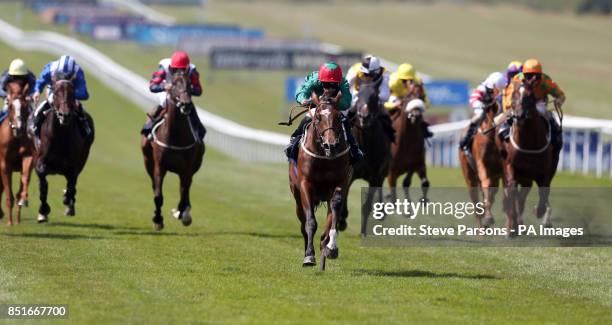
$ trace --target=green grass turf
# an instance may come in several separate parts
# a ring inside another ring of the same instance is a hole
[[[61,193],[65,181],[56,176],[50,179],[51,222],[42,226],[35,223],[37,206],[37,178],[32,181],[31,206],[24,211],[23,224],[10,228],[0,227],[0,303],[65,303],[70,305],[70,322],[77,324],[124,323],[168,324],[183,323],[358,322],[375,323],[503,323],[610,323],[612,306],[610,249],[556,248],[367,248],[360,246],[355,212],[350,218],[349,232],[340,235],[341,258],[329,263],[326,273],[301,268],[303,245],[287,184],[285,164],[251,164],[233,160],[209,150],[192,188],[194,224],[187,229],[168,216],[178,199],[176,176],[168,175],[165,187],[166,229],[156,234],[151,227],[153,204],[149,180],[144,171],[138,146],[142,112],[89,76],[92,98],[85,104],[97,124],[97,134],[89,162],[79,180],[77,199],[77,217],[62,217]],[[430,178],[434,186],[462,186],[462,177],[457,169],[431,169]],[[35,53],[18,53],[0,43],[0,63],[7,64],[12,57],[21,56],[33,65],[41,65],[51,57]],[[611,181],[560,174],[554,185],[612,185]],[[352,191],[351,210],[357,211],[358,183]]]

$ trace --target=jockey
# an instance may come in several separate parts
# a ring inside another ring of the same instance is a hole
[[[29,90],[27,96],[31,96],[34,92],[35,85],[36,81],[36,77],[28,68],[24,61],[20,59],[14,59],[11,63],[8,70],[5,70],[0,77],[0,98],[5,99],[7,96],[6,89],[9,83],[20,80],[25,80],[29,86]],[[2,111],[0,114],[0,122],[6,115],[7,108],[8,106],[6,101],[3,106]]]
[[[351,104],[351,95],[348,82],[343,78],[341,67],[334,62],[330,61],[321,65],[318,71],[312,72],[305,77],[305,83],[296,91],[296,101],[301,105],[307,107],[312,103],[311,94],[314,92],[317,96],[321,96],[326,89],[333,89],[336,93],[340,90],[341,94],[338,105],[342,115],[342,121],[350,149],[351,164],[363,159],[363,154],[359,148],[350,130],[351,128],[347,115]],[[297,145],[305,131],[308,124],[312,119],[308,114],[301,122],[297,129],[293,133],[289,144],[285,151],[289,159],[296,161],[298,152]]]
[[[483,114],[485,108],[493,106],[497,103],[497,97],[501,95],[506,85],[506,77],[500,72],[492,72],[472,93],[469,99],[470,107],[474,109],[474,115],[471,119],[467,132],[459,144],[460,148],[466,152],[467,156],[469,153],[473,137],[485,114]]]
[[[380,104],[382,105],[388,100],[390,95],[389,82],[390,75],[388,70],[380,65],[380,59],[374,56],[366,55],[361,62],[356,63],[347,71],[346,79],[349,84],[352,97],[352,108],[356,103],[360,85],[365,82],[370,83],[374,83],[379,97]],[[395,130],[393,129],[392,122],[388,114],[383,113],[378,115],[383,126],[385,132],[393,143],[395,140]],[[348,114],[354,114],[353,110]]]
[[[528,59],[523,65],[522,73],[517,74],[513,79],[519,81],[535,79],[534,92],[536,99],[536,107],[541,116],[545,118],[549,123],[551,130],[551,137],[553,145],[560,145],[562,142],[562,130],[553,117],[551,112],[547,109],[547,99],[550,94],[554,99],[555,106],[561,108],[566,99],[564,92],[561,89],[548,75],[544,73],[541,65],[539,61],[535,59]],[[510,109],[514,87],[512,83],[510,83],[504,95],[503,102],[504,111]],[[499,132],[500,137],[504,140],[508,140],[511,120],[506,120],[501,126]]]
[[[523,66],[522,62],[518,61],[512,61],[508,66],[506,71],[506,75],[507,85],[509,85],[514,77],[515,76],[522,71]]]
[[[191,86],[190,95],[198,97],[202,95],[202,87],[199,78],[199,74],[194,64],[190,63],[190,59],[187,53],[183,51],[177,51],[169,58],[162,59],[159,63],[158,69],[153,73],[152,78],[149,83],[149,88],[152,93],[158,94],[159,104],[146,114],[149,118],[141,130],[141,134],[149,136],[153,127],[160,119],[159,115],[163,108],[167,97],[167,92],[171,87],[172,76],[175,72],[183,70],[189,76]],[[198,117],[196,109],[191,109],[190,118],[192,125],[197,129],[200,142],[204,137],[206,130]]]
[[[416,74],[416,69],[410,64],[404,63],[399,66],[397,71],[391,74],[389,84],[391,94],[387,102],[384,103],[384,106],[387,110],[392,111],[399,109],[402,104],[402,101],[413,91],[413,87],[417,86],[421,86],[423,90],[423,96],[422,101],[428,106],[429,102],[421,79]],[[423,125],[423,134],[426,139],[434,135],[428,129],[429,124],[423,120],[422,127]],[[425,107],[419,108],[424,111]]]
[[[58,60],[47,63],[44,67],[35,85],[35,91],[33,95],[34,102],[38,102],[40,98],[40,93],[47,87],[47,99],[42,102],[35,111],[32,125],[31,125],[33,133],[37,136],[39,136],[41,126],[44,120],[45,112],[50,109],[53,102],[52,84],[54,77],[61,74],[71,80],[74,87],[74,95],[78,109],[77,110],[78,117],[81,122],[82,131],[87,135],[91,134],[91,129],[85,116],[83,107],[80,101],[88,100],[89,96],[87,89],[84,72],[71,56],[67,55],[62,55]]]
[[[376,84],[376,88],[380,99],[382,103],[386,102],[390,96],[389,81],[389,73],[386,68],[381,66],[379,58],[367,55],[361,63],[357,63],[352,66],[347,73],[346,79],[349,84],[352,97],[353,105],[356,101],[356,99],[361,83],[366,82],[371,82]]]

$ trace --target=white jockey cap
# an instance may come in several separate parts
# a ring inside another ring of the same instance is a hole
[[[372,56],[365,56],[363,60],[360,69],[360,71],[367,74],[371,73],[376,72],[381,68],[380,64],[380,60],[376,57]]]
[[[492,72],[487,78],[484,83],[485,87],[491,89],[496,89],[501,90],[505,87],[507,83],[506,80],[506,76],[500,72]]]

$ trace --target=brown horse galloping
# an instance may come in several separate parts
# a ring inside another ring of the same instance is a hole
[[[476,215],[476,218],[478,227],[494,225],[494,220],[491,210],[499,186],[499,182],[503,175],[501,159],[495,138],[496,136],[494,118],[498,111],[499,107],[497,102],[485,107],[480,122],[478,130],[474,136],[470,147],[471,157],[466,156],[463,150],[459,150],[459,159],[465,180],[468,187],[471,200],[475,204],[479,202],[481,193],[484,201],[484,215]]]
[[[516,230],[519,224],[523,224],[523,214],[526,198],[534,181],[539,187],[539,202],[535,209],[536,218],[543,218],[542,224],[546,227],[551,227],[551,210],[549,201],[550,185],[555,174],[559,157],[559,151],[551,145],[551,131],[548,121],[537,112],[536,105],[536,99],[533,89],[534,78],[530,81],[513,81],[515,90],[512,96],[512,101],[510,113],[510,117],[513,121],[510,131],[510,140],[507,144],[496,137],[502,158],[505,181],[507,187],[504,191],[504,209],[507,215],[507,226],[509,237],[517,236]]]
[[[29,85],[25,82],[14,81],[7,85],[7,96],[6,101],[8,108],[8,115],[4,121],[0,124],[0,171],[2,179],[2,183],[0,189],[0,195],[5,188],[6,192],[6,205],[9,213],[7,225],[11,226],[13,222],[13,215],[14,197],[12,189],[12,173],[15,171],[21,171],[21,177],[16,213],[16,223],[19,224],[21,220],[21,208],[28,205],[28,190],[31,172],[33,167],[33,158],[35,150],[33,141],[27,135],[27,120],[31,112],[29,100],[26,97],[29,91]],[[0,219],[3,213],[0,207]]]
[[[35,157],[35,167],[39,180],[40,198],[41,204],[38,218],[38,222],[47,222],[50,211],[50,207],[47,202],[48,188],[47,175],[58,174],[65,176],[67,184],[64,194],[65,216],[75,216],[76,188],[77,180],[87,161],[90,149],[94,139],[94,124],[88,113],[83,112],[91,131],[89,135],[84,135],[78,120],[78,110],[83,108],[78,106],[74,96],[74,89],[72,81],[61,75],[56,75],[52,83],[54,100],[51,109],[47,111],[47,115],[41,127],[40,136],[40,141],[35,141],[37,151]]]
[[[163,194],[162,187],[164,178],[167,171],[178,174],[180,181],[180,199],[177,209],[172,210],[172,216],[180,220],[184,226],[189,226],[192,221],[189,193],[193,176],[201,167],[206,146],[199,139],[190,121],[189,116],[191,112],[195,107],[191,100],[190,89],[190,82],[188,76],[182,72],[175,72],[172,77],[172,88],[168,92],[162,115],[163,119],[154,126],[151,133],[152,141],[143,135],[141,142],[141,146],[146,170],[152,181],[154,196],[155,210],[153,219],[154,229],[159,230],[163,229],[164,225],[161,209],[163,202]]]
[[[325,270],[325,262],[327,257],[333,259],[337,258],[339,253],[336,241],[338,233],[337,226],[345,199],[351,172],[349,160],[349,148],[341,121],[341,115],[337,104],[340,94],[334,97],[326,91],[318,101],[314,94],[314,101],[317,105],[312,121],[308,126],[300,144],[297,163],[289,163],[289,173],[290,187],[296,203],[296,213],[301,223],[301,230],[304,240],[305,256],[303,260],[303,266],[315,266],[314,236],[317,228],[315,213],[316,206],[326,201],[328,208],[324,231],[320,238],[321,270]]]
[[[388,182],[390,188],[392,201],[397,198],[396,187],[397,180],[402,174],[407,173],[402,185],[407,199],[410,200],[409,188],[411,183],[411,179],[414,172],[418,174],[421,180],[422,195],[422,199],[427,200],[427,195],[430,184],[427,178],[425,158],[425,139],[422,131],[424,122],[421,109],[415,109],[407,113],[406,109],[411,100],[418,99],[424,100],[425,96],[423,86],[416,84],[409,95],[403,100],[400,108],[391,112],[391,116],[396,134],[395,142],[391,144],[391,149],[392,159],[389,167]]]
[[[361,85],[357,97],[357,101],[355,105],[356,115],[353,121],[353,126],[352,131],[360,147],[365,154],[365,158],[354,166],[352,176],[349,183],[349,188],[355,180],[360,179],[367,181],[370,188],[381,188],[388,171],[389,165],[391,159],[390,140],[385,131],[380,118],[380,114],[386,114],[379,102],[379,96],[374,83],[366,83]],[[382,192],[378,189],[375,191],[369,190],[365,201],[362,205],[362,212],[361,234],[366,236],[367,222],[367,216],[371,207],[375,194],[379,196],[379,201],[382,201]],[[346,230],[346,219],[348,216],[348,208],[346,202],[343,205],[343,210],[339,222],[339,230]],[[345,200],[348,200],[348,192]]]

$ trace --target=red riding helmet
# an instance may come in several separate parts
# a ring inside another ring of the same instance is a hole
[[[341,67],[334,62],[330,61],[320,66],[318,74],[318,80],[322,82],[330,82],[339,83],[342,81],[343,75]]]
[[[183,51],[177,51],[172,55],[170,64],[170,68],[181,69],[185,69],[190,66],[190,61],[189,57],[187,53]]]

